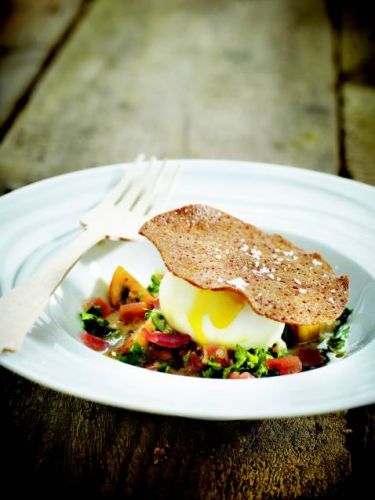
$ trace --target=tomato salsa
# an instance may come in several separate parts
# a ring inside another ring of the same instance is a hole
[[[161,274],[154,274],[151,278],[149,286],[145,288],[129,273],[121,266],[115,270],[108,292],[108,299],[94,297],[86,302],[80,315],[82,327],[81,340],[87,346],[121,362],[160,372],[198,377],[213,378],[243,379],[292,374],[317,368],[326,364],[331,357],[341,357],[345,355],[346,342],[350,331],[350,326],[347,322],[352,311],[347,307],[338,319],[330,325],[326,325],[321,333],[315,328],[297,328],[291,325],[285,325],[282,337],[285,348],[275,345],[270,348],[256,348],[246,349],[238,344],[234,350],[220,345],[198,345],[187,333],[175,331],[167,322],[160,308],[158,297]]]

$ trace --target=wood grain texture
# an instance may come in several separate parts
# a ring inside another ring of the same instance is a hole
[[[0,33],[0,126],[3,125],[27,90],[29,86],[40,70],[46,58],[67,28],[79,10],[82,0],[6,0],[2,6],[2,27]]]
[[[25,487],[30,491],[47,492],[51,484],[61,493],[83,492],[87,494],[120,495],[126,498],[171,498],[224,499],[321,497],[338,492],[349,476],[351,469],[351,457],[345,446],[348,432],[343,414],[279,420],[231,422],[208,422],[142,414],[112,408],[62,395],[31,383],[0,368],[3,425],[0,432],[7,460],[5,474],[10,480],[23,470],[23,484],[15,482],[15,492]]]
[[[356,84],[356,83],[347,82],[344,86],[343,93],[344,98],[345,136],[345,147],[347,168],[352,178],[375,186],[375,87]]]
[[[338,28],[339,32],[340,68],[340,82],[342,89],[343,145],[344,159],[347,171],[352,178],[375,186],[375,27],[370,3],[362,1],[346,0],[339,5],[340,9],[336,13],[339,18]],[[375,461],[375,405],[369,407],[355,409],[348,412],[347,416],[348,428],[352,431],[348,434],[347,447],[351,454],[352,472],[350,479],[341,493],[354,497],[358,494],[359,488],[363,491],[373,491],[373,465]]]
[[[356,2],[348,0],[344,4],[342,9],[341,30],[341,48],[343,99],[343,105],[345,152],[347,169],[353,178],[360,181],[375,185],[375,50],[375,25],[373,21],[372,6],[369,2]]]
[[[141,151],[159,156],[229,158],[287,163],[327,172],[337,172],[334,81],[330,30],[323,1],[267,0],[262,1],[220,0],[136,0],[98,0],[38,86],[32,99],[4,141],[0,161],[3,183],[12,188],[49,176],[95,165],[131,160]]]

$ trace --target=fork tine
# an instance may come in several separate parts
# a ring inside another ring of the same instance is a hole
[[[170,174],[170,177],[166,188],[163,192],[162,198],[159,196],[160,201],[157,201],[157,197],[158,193],[156,191],[150,201],[148,209],[145,212],[146,215],[151,215],[162,210],[165,206],[172,188],[175,182],[175,181],[181,170],[181,166],[176,166]]]
[[[145,157],[143,154],[139,154],[133,163],[133,167],[130,171],[126,169],[126,171],[122,178],[116,184],[101,200],[96,207],[97,208],[110,204],[114,204],[120,199],[124,192],[128,187],[134,177],[136,176],[137,172],[136,166],[143,163]]]
[[[147,184],[152,184],[152,179],[150,179],[150,172],[152,173],[153,168],[156,162],[156,157],[151,157],[148,163],[142,165],[142,170],[138,170],[137,176],[133,178],[133,182],[130,187],[130,188],[125,194],[123,198],[118,202],[117,207],[122,209],[129,210],[133,210],[134,207],[143,196],[144,189]]]
[[[135,212],[141,214],[146,213],[146,210],[150,204],[150,200],[152,200],[156,193],[161,180],[165,175],[167,161],[164,159],[160,164],[155,167],[155,172],[150,172],[152,177],[149,181],[146,187],[142,192],[134,204],[133,209]]]
[[[180,166],[176,166],[165,170],[166,174],[170,177],[165,180],[166,188],[161,192],[155,187],[152,192],[147,198],[147,203],[143,205],[143,215],[153,215],[158,212],[162,211],[168,199],[170,192],[178,174],[182,168]],[[164,174],[164,178],[166,177]]]

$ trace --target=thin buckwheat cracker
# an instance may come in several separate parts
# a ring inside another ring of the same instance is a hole
[[[169,271],[181,278],[202,289],[221,290],[230,290],[242,295],[257,314],[280,322],[292,324],[314,324],[331,322],[341,314],[348,300],[349,281],[347,276],[337,276],[331,267],[320,254],[307,252],[281,236],[264,232],[250,224],[212,207],[203,205],[188,205],[175,210],[157,215],[145,223],[139,232],[146,237],[156,246]]]

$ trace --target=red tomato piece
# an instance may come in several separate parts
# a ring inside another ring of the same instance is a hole
[[[152,304],[151,302],[151,309],[159,309],[160,307],[160,301],[158,297],[155,297],[153,300]]]
[[[142,329],[148,341],[153,343],[161,347],[164,347],[172,349],[178,348],[188,344],[191,340],[190,336],[186,334],[176,333],[164,333],[157,331],[150,332],[145,328]]]
[[[266,361],[266,364],[269,369],[278,371],[280,375],[284,375],[289,374],[298,373],[302,371],[302,364],[300,359],[296,356],[289,355],[283,357],[277,358],[273,358]]]
[[[186,365],[191,368],[198,369],[196,370],[201,370],[204,366],[204,365],[199,355],[195,352],[191,352],[187,361]]]
[[[121,320],[125,323],[130,323],[144,319],[145,312],[149,309],[145,302],[136,302],[132,303],[125,304],[120,306],[119,311],[119,315]]]
[[[205,361],[210,360],[212,360],[219,363],[223,366],[225,366],[229,365],[229,358],[227,349],[220,347],[216,345],[207,345],[203,347],[203,357]]]
[[[86,311],[92,307],[95,306],[100,306],[101,308],[102,313],[102,317],[105,318],[112,312],[112,309],[108,302],[104,300],[104,299],[100,297],[97,297],[92,299],[86,304],[85,309]]]
[[[102,351],[106,349],[108,347],[109,343],[104,340],[93,335],[85,331],[81,334],[81,338],[84,344],[94,350],[98,351]]]
[[[318,367],[324,364],[326,360],[322,353],[317,349],[306,347],[302,347],[293,351],[302,363],[303,367],[309,368]]]

